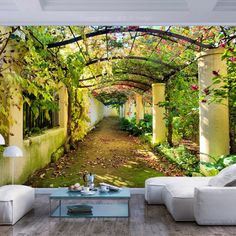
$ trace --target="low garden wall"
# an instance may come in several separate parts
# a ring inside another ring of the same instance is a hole
[[[15,166],[14,171],[15,183],[23,183],[27,180],[28,176],[32,174],[36,170],[43,167],[51,162],[52,156],[57,151],[57,155],[61,155],[60,147],[63,145],[66,139],[67,127],[67,92],[63,89],[60,96],[62,97],[60,106],[59,119],[60,127],[47,130],[42,134],[35,136],[30,137],[24,141],[23,136],[19,133],[22,129],[22,123],[19,118],[21,116],[23,120],[22,111],[18,111],[21,113],[13,115],[18,118],[17,122],[14,128],[17,132],[9,143],[11,145],[17,145],[23,150],[24,154],[24,158],[15,158],[14,162]],[[90,129],[91,129],[106,116],[114,115],[118,115],[118,112],[114,109],[110,107],[105,107],[103,104],[93,97],[89,97],[89,116],[90,120],[89,125]],[[2,150],[0,150],[0,185],[10,184],[12,180],[12,159],[8,158],[3,158],[2,154]]]

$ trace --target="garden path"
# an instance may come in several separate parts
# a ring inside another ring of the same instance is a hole
[[[82,177],[83,173],[87,171],[96,174],[96,183],[105,182],[120,186],[135,187],[144,187],[145,179],[156,176],[169,175],[182,175],[181,171],[167,161],[155,156],[151,151],[147,144],[145,144],[137,137],[132,136],[125,132],[119,129],[119,119],[114,117],[109,117],[104,119],[98,124],[96,128],[87,135],[83,142],[80,142],[77,150],[72,151],[61,158],[56,163],[52,163],[40,170],[30,177],[26,184],[36,187],[49,187],[68,186],[77,182],[83,184]]]

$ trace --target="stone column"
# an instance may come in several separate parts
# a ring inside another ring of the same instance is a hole
[[[0,59],[5,57],[10,60],[6,63],[2,62],[2,67],[0,71],[3,77],[0,80],[0,86],[5,89],[2,95],[1,93],[0,100],[0,106],[6,107],[9,113],[7,119],[0,117],[5,122],[4,126],[8,126],[8,130],[6,131],[8,134],[6,138],[7,145],[15,145],[22,148],[23,144],[23,105],[22,92],[20,87],[15,77],[22,72],[22,68],[15,62],[18,60],[22,60],[25,52],[25,49],[17,47],[18,43],[16,40],[12,40],[10,39],[7,44],[2,54]],[[12,31],[10,27],[4,26],[0,26],[1,33],[8,35]],[[14,34],[19,34],[19,32],[15,31]]]
[[[10,90],[11,97],[9,103],[10,107],[9,108],[9,137],[8,139],[9,145],[15,145],[19,147],[19,148],[23,148],[23,104],[21,90],[19,87],[20,86],[14,85]]]
[[[68,94],[66,86],[62,83],[61,82],[60,87],[58,92],[59,98],[59,124],[60,128],[67,128],[68,114]]]
[[[119,116],[120,118],[124,118],[124,104],[123,104],[119,106]]]
[[[143,100],[143,96],[140,94],[136,94],[136,123],[139,124],[140,120],[144,118],[144,111]]]
[[[125,104],[123,104],[122,107],[122,116],[124,119],[125,115]]]
[[[166,141],[166,131],[167,133],[166,127],[165,118],[164,120],[165,114],[165,108],[159,106],[159,102],[164,102],[165,100],[165,84],[163,83],[156,83],[152,85],[152,89],[153,105],[153,145],[159,144]]]
[[[130,109],[129,105],[130,107],[129,101],[126,101],[125,105],[124,103],[124,115],[125,119],[129,119],[129,113]]]
[[[200,137],[200,160],[206,162],[210,162],[214,160],[210,157],[218,158],[222,155],[229,154],[229,118],[228,99],[223,99],[221,103],[212,103],[208,104],[205,100],[204,102],[200,101],[199,109],[200,113],[200,129],[199,133]],[[221,48],[217,49],[211,49],[204,52],[200,53],[198,60],[199,87],[200,93],[206,88],[214,83],[212,79],[214,76],[212,71],[217,71],[221,76],[225,76],[227,73],[227,69],[226,62],[221,60],[222,54],[224,51],[224,49]],[[218,88],[223,84],[221,83],[213,86],[214,88]]]

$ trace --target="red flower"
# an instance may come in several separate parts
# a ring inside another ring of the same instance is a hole
[[[210,90],[206,88],[202,91],[207,95],[208,95],[210,91],[208,91]]]
[[[204,99],[200,102],[205,103],[208,101],[205,99]]]
[[[92,93],[92,95],[96,97],[97,95],[98,97],[98,92],[97,94],[94,90]]]
[[[229,59],[231,62],[235,62],[236,61],[236,57],[232,56],[234,57],[230,57]]]
[[[213,75],[215,76],[219,76],[219,70],[217,71],[213,70],[215,71],[212,71]]]
[[[219,46],[224,48],[226,45],[226,43],[225,42],[221,42]]]
[[[194,91],[198,90],[198,86],[196,85],[191,85],[191,89]]]

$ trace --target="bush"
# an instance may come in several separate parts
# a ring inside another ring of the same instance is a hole
[[[120,129],[126,131],[128,130],[130,125],[130,121],[128,119],[122,118],[120,120]]]
[[[171,162],[174,163],[182,169],[186,171],[186,174],[191,176],[193,172],[199,172],[199,160],[195,155],[191,154],[189,150],[183,145],[181,145],[177,147],[171,147],[167,144],[162,144],[154,147],[154,151],[158,153],[162,156],[167,159]]]
[[[145,114],[144,117],[144,119],[140,120],[139,124],[138,125],[139,128],[142,132],[142,134],[148,133],[152,133],[152,115],[148,114]]]
[[[120,123],[120,129],[126,131],[135,136],[143,135],[152,133],[152,115],[146,114],[145,113],[144,119],[140,120],[139,124],[137,126],[136,122],[136,118],[135,117],[130,120],[123,118],[121,118]]]
[[[146,143],[147,143],[151,144],[152,142],[152,133],[145,133],[140,136],[142,140]]]
[[[229,155],[225,156],[221,156],[217,161],[213,162],[202,162],[200,163],[204,170],[205,169],[207,173],[207,175],[215,175],[219,173],[219,171],[220,171],[226,167],[227,167],[233,164],[236,164],[236,155]]]

